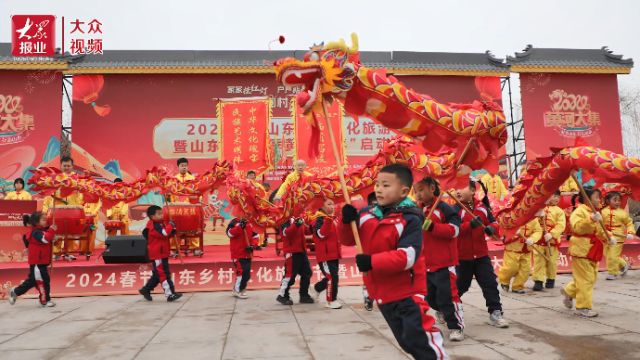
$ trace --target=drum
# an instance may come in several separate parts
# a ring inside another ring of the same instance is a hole
[[[170,203],[169,205],[164,207],[163,212],[164,220],[169,222],[169,211],[171,215],[171,219],[175,222],[177,230],[180,233],[199,234],[203,232],[204,224],[203,210],[201,204],[177,203]]]
[[[115,231],[120,230],[123,228],[124,224],[122,221],[118,220],[108,220],[104,222],[105,230],[109,231],[111,230]]]
[[[90,225],[93,218],[85,216],[84,208],[81,206],[55,206],[55,214],[53,214],[54,209],[50,209],[47,215],[48,224],[52,225],[52,218],[55,216],[54,220],[57,227],[56,234],[64,236],[78,236],[82,235],[86,232],[88,225]]]

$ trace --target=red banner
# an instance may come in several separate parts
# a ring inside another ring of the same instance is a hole
[[[253,170],[260,174],[272,167],[271,148],[268,131],[271,118],[271,102],[270,98],[254,99],[238,99],[221,99],[218,104],[217,111],[217,116],[219,120],[221,137],[220,145],[221,159],[232,162],[235,170],[245,173],[249,170]]]
[[[558,74],[524,73],[520,75],[523,118],[526,137],[526,157],[530,159],[550,154],[550,147],[573,146],[578,138],[582,139],[581,143],[621,153],[623,152],[617,78],[615,74]]]
[[[18,177],[29,178],[28,170],[50,160],[59,155],[59,140],[61,125],[61,101],[60,94],[62,86],[62,78],[60,72],[48,71],[0,71],[0,128],[0,192],[7,190],[12,190],[13,180]]]
[[[309,171],[320,176],[328,176],[337,171],[336,157],[335,157],[327,124],[323,114],[318,114],[316,119],[319,130],[318,151],[318,156],[314,158],[309,155],[309,147],[312,146],[312,133],[311,124],[309,124],[306,117],[293,99],[292,102],[292,117],[294,124],[294,138],[295,160],[299,159],[304,160],[307,164]],[[338,101],[334,101],[331,105],[327,106],[327,114],[339,152],[338,157],[343,166],[346,162],[344,147],[343,124],[343,110],[341,105]]]

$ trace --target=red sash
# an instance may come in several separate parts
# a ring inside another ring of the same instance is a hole
[[[591,247],[586,257],[586,258],[590,260],[595,262],[599,262],[603,257],[604,249],[603,242],[594,235],[589,235]]]

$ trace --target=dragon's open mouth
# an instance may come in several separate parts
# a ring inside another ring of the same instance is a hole
[[[293,66],[282,71],[281,76],[281,83],[287,87],[303,84],[304,88],[301,92],[296,95],[297,104],[301,107],[304,113],[308,112],[321,94],[320,93],[320,79],[322,75],[322,70],[318,67],[309,67],[301,68]]]

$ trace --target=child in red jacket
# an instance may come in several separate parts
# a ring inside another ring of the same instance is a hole
[[[458,246],[459,264],[456,269],[458,277],[457,284],[460,298],[467,292],[474,277],[480,286],[488,308],[490,325],[500,328],[508,328],[508,323],[503,317],[502,307],[496,277],[491,260],[488,255],[488,248],[485,235],[490,236],[496,233],[498,228],[488,205],[488,198],[486,203],[475,201],[476,181],[470,181],[469,186],[458,190],[457,195],[458,199],[474,212],[470,214],[458,205],[454,207],[459,214],[462,222],[458,239]]]
[[[341,255],[341,248],[336,229],[336,223],[333,217],[335,210],[335,204],[333,200],[329,199],[325,199],[322,207],[318,211],[314,222],[312,225],[316,256],[319,267],[324,276],[322,280],[316,283],[314,288],[317,299],[321,293],[326,290],[327,307],[334,309],[339,309],[343,306],[337,300],[339,276],[338,272]]]
[[[458,252],[456,239],[458,235],[461,222],[459,215],[452,207],[436,198],[440,196],[440,190],[438,182],[429,176],[414,185],[416,199],[424,206],[423,211],[427,217],[431,212],[430,216],[423,224],[423,253],[425,260],[427,275],[427,299],[429,306],[435,310],[439,322],[446,323],[450,332],[449,337],[451,341],[460,341],[464,340],[463,328],[464,329],[463,311],[456,284],[457,276],[455,267],[458,263]],[[439,201],[435,205],[434,201]],[[432,212],[431,209],[436,206]]]
[[[254,249],[258,248],[259,235],[253,231],[252,225],[245,219],[234,218],[229,224],[226,231],[227,235],[230,239],[230,250],[231,256],[236,272],[236,280],[232,292],[232,296],[242,299],[249,298],[245,291],[251,276],[251,264]]]
[[[285,274],[276,300],[283,305],[293,305],[293,301],[290,299],[289,292],[291,287],[295,283],[295,279],[299,274],[300,278],[299,299],[300,303],[314,303],[313,299],[308,293],[312,273],[308,257],[306,252],[305,223],[302,218],[290,218],[281,226],[281,232],[283,239],[283,251],[285,255]]]
[[[23,225],[32,227],[28,235],[23,235],[23,240],[28,249],[29,276],[24,282],[10,291],[9,301],[11,305],[15,304],[17,297],[22,295],[32,288],[36,288],[39,293],[39,300],[42,307],[53,307],[57,304],[51,301],[50,292],[50,279],[47,267],[51,264],[52,246],[57,228],[55,224],[47,227],[47,220],[42,212],[37,211],[29,215],[23,215]]]
[[[353,246],[355,242],[350,224],[353,220],[357,222],[363,253],[356,255],[356,263],[359,270],[364,273],[363,279],[370,296],[374,299],[402,349],[417,359],[444,359],[448,358],[443,348],[443,340],[440,332],[434,325],[435,321],[427,312],[429,307],[425,300],[426,288],[425,264],[422,254],[422,232],[421,228],[424,218],[419,208],[407,197],[412,187],[413,177],[409,168],[399,164],[390,164],[381,169],[374,186],[378,204],[364,209],[359,212],[351,205],[344,205],[342,212],[342,222],[339,226],[340,238],[344,245]]]
[[[163,217],[162,208],[153,204],[147,210],[148,222],[142,233],[147,241],[148,256],[152,263],[153,268],[151,277],[139,292],[147,301],[152,301],[151,292],[160,283],[168,302],[172,302],[180,298],[182,294],[175,291],[169,267],[169,258],[171,249],[170,238],[176,234],[175,224],[171,221],[166,225],[163,221]]]

